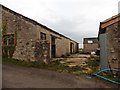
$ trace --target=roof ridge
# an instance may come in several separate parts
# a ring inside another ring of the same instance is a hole
[[[32,22],[33,23],[34,23],[41,26],[54,33],[64,37],[65,38],[75,42],[78,43],[77,41],[73,40],[70,38],[66,36],[65,36],[62,34],[53,30],[54,29],[49,28],[46,26],[38,22],[37,21],[27,17],[28,16],[25,16],[17,12],[12,10],[1,4],[0,5],[1,7],[12,12],[13,13],[22,17]]]
[[[120,16],[120,13],[118,13],[118,14],[111,17],[101,22],[102,23],[104,23],[116,18],[119,16]]]

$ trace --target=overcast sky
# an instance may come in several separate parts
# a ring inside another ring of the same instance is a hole
[[[75,40],[81,44],[82,44],[83,38],[88,37],[97,37],[100,22],[114,15],[118,14],[118,3],[120,0],[0,0],[0,3],[5,6],[23,15],[35,20],[36,21],[58,32],[69,37],[74,40]]]

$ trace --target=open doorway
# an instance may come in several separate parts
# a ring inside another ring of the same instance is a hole
[[[51,35],[51,57],[54,58],[56,57],[56,50],[55,39],[56,37]]]
[[[74,52],[74,45],[71,41],[70,43],[70,54],[73,54]]]

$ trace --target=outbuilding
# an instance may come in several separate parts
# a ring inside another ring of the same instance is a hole
[[[107,19],[104,21],[100,23],[100,27],[98,37],[99,37],[100,49],[100,64],[102,69],[109,68],[120,68],[119,66],[120,64],[120,14],[119,14],[117,15],[116,15],[108,19]]]
[[[37,61],[41,61],[45,60],[46,61],[50,59],[51,58],[59,57],[68,55],[73,54],[78,52],[78,42],[75,41],[53,30],[41,24],[36,21],[22,15],[2,5],[0,6],[2,11],[3,12],[0,12],[2,15],[2,50],[3,56],[11,57],[14,58],[24,60]]]
[[[83,49],[84,53],[92,53],[93,51],[95,54],[98,48],[98,44],[99,46],[98,42],[98,38],[96,37],[93,37],[89,38],[84,38],[83,41],[84,48]]]

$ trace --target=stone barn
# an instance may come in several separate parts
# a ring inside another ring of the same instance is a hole
[[[84,48],[83,49],[84,53],[87,53],[96,52],[98,48],[98,38],[96,37],[93,37],[89,38],[84,38],[83,40],[83,44]]]
[[[2,12],[0,12],[2,15],[2,50],[3,56],[8,56],[6,57],[12,58],[24,60],[37,61],[47,61],[51,58],[59,57],[64,56],[71,54],[77,53],[78,51],[78,46],[79,46],[77,42],[55,31],[33,20],[18,13],[2,5],[1,4],[1,8]]]
[[[117,15],[116,15],[100,23],[99,36],[98,34],[100,45],[100,64],[102,69],[107,68],[120,68],[119,66],[120,64],[120,14],[119,14]]]

